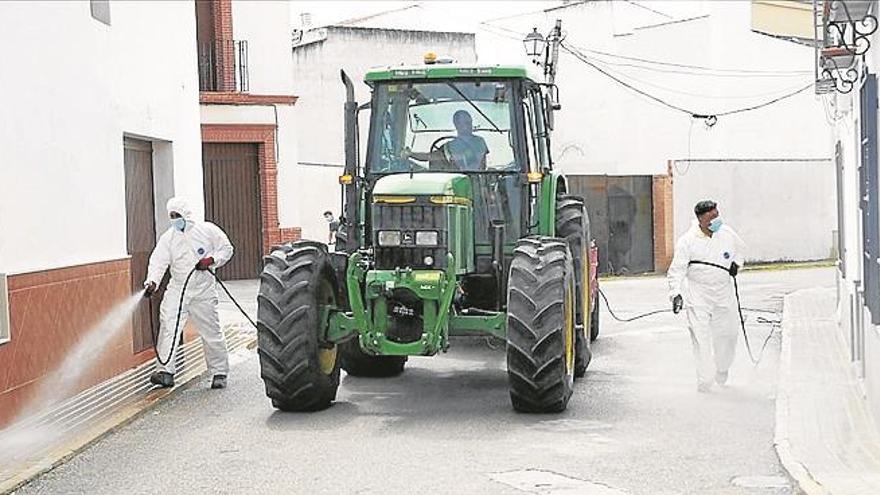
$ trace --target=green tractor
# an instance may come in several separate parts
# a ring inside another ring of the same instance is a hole
[[[592,357],[591,342],[598,334],[596,255],[583,198],[568,194],[565,177],[553,170],[549,143],[557,88],[532,76],[522,67],[428,63],[370,71],[364,80],[373,90],[369,104],[355,103],[352,81],[342,72],[347,94],[345,109],[345,169],[342,177],[343,215],[334,251],[319,242],[303,241],[277,247],[265,259],[258,299],[258,351],[267,394],[276,408],[286,411],[312,411],[329,407],[337,394],[341,369],[354,376],[390,377],[402,373],[409,356],[431,356],[448,350],[452,336],[492,337],[506,341],[510,399],[515,410],[536,413],[564,411],[571,395],[574,379],[584,375]],[[371,111],[365,161],[359,160],[358,119],[364,110]]]

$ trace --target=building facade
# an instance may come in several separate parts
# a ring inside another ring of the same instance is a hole
[[[297,163],[288,5],[280,2],[217,0],[151,3],[93,0],[82,2],[22,2],[0,4],[0,40],[7,46],[17,45],[6,60],[18,69],[0,73],[4,110],[0,116],[0,144],[5,149],[0,170],[0,227],[0,368],[0,426],[10,421],[31,400],[76,345],[88,336],[100,343],[81,367],[84,371],[62,395],[70,396],[154,358],[152,337],[158,329],[158,305],[143,301],[120,329],[100,328],[103,317],[142,288],[149,257],[158,237],[169,227],[165,202],[174,195],[189,199],[197,217],[217,223],[229,234],[237,254],[219,273],[225,279],[256,278],[270,246],[299,238],[299,229],[289,223],[294,216],[291,202],[300,186],[289,165]]]
[[[849,357],[855,372],[862,380],[866,397],[875,412],[875,418],[880,417],[880,248],[880,173],[878,169],[878,92],[877,75],[880,71],[880,36],[874,32],[865,39],[869,42],[858,49],[868,48],[863,54],[854,55],[852,38],[829,37],[820,52],[818,67],[830,69],[827,73],[819,73],[820,78],[831,83],[821,91],[828,110],[828,118],[833,124],[831,143],[834,149],[838,220],[838,312],[841,330],[849,346]],[[878,2],[847,2],[848,16],[839,3],[820,2],[819,7],[828,14],[823,24],[849,25],[850,19],[859,21],[878,12]]]
[[[168,227],[164,201],[174,195],[201,198],[202,186],[194,5],[186,2],[153,3],[92,1],[78,2],[24,2],[0,4],[0,41],[11,49],[3,58],[14,70],[0,71],[3,111],[0,115],[0,147],[4,149],[0,171],[0,271],[3,281],[0,302],[0,425],[9,421],[31,397],[66,355],[116,304],[130,297],[142,284],[146,260],[158,233]],[[148,308],[139,321],[105,337],[103,350],[88,355],[95,360],[70,392],[88,387],[153,357]]]
[[[299,229],[294,227],[295,203],[300,187],[293,170],[296,160],[296,149],[293,84],[291,72],[289,6],[286,2],[230,0],[211,0],[195,2],[199,73],[205,218],[224,227],[236,248],[236,257],[219,272],[225,279],[251,279],[259,276],[262,258],[272,246],[299,238]]]

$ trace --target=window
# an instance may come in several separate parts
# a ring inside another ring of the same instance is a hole
[[[110,13],[110,0],[90,0],[91,17],[109,26],[111,24]]]
[[[0,345],[10,341],[10,325],[9,310],[8,297],[7,276],[4,274],[0,274]]]
[[[466,172],[507,171],[520,171],[515,155],[515,132],[512,128],[514,109],[510,84],[502,81],[457,81],[453,82],[413,82],[385,83],[377,86],[376,91],[371,141],[370,170],[375,173],[410,171],[444,170]],[[403,158],[406,150],[409,158]]]

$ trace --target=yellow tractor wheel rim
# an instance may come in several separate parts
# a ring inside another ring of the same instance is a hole
[[[573,294],[573,290],[570,286],[565,293],[564,309],[565,313],[564,329],[565,335],[565,357],[566,373],[572,372],[574,365],[574,341],[575,337],[574,330],[574,311],[572,305],[574,299]]]
[[[318,353],[318,360],[320,369],[323,374],[328,375],[332,374],[335,368],[337,356],[337,346],[334,346],[330,348],[319,348]]]

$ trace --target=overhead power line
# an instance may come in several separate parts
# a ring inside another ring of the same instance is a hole
[[[773,70],[742,68],[719,68],[697,65],[678,63],[631,56],[599,50],[585,48],[569,43],[570,47],[579,51],[624,60],[639,62],[646,64],[656,65],[679,68],[680,69],[691,69],[701,71],[727,73],[745,75],[772,75],[776,76],[791,75],[812,74],[811,70]],[[505,36],[498,33],[493,33],[507,38],[520,41],[527,35],[514,30],[486,22],[480,22],[481,25],[506,32],[514,36]],[[660,70],[655,67],[643,67],[646,69]]]
[[[681,106],[669,102],[661,98],[639,88],[625,81],[599,66],[578,50],[573,48],[568,43],[563,43],[561,46],[566,52],[572,55],[583,63],[628,89],[670,109],[686,114],[693,118],[700,118],[705,119],[708,125],[713,126],[718,117],[732,115],[760,109],[799,94],[809,89],[813,86],[813,81],[799,89],[782,95],[765,102],[737,109],[714,113],[692,111]]]

